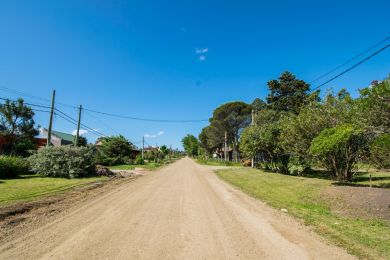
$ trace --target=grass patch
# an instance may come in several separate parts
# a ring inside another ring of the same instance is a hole
[[[158,169],[163,166],[174,162],[179,159],[177,158],[173,158],[171,159],[167,159],[160,163],[152,163],[154,162],[144,164],[142,165],[126,164],[122,165],[110,166],[109,169],[112,170],[133,170],[136,168],[141,168],[149,170],[154,170]]]
[[[237,162],[228,161],[220,160],[211,159],[207,160],[197,159],[196,161],[200,164],[204,165],[215,166],[242,166],[241,163]]]
[[[330,207],[331,202],[326,200],[321,194],[324,189],[332,184],[332,181],[323,179],[298,177],[264,172],[260,170],[245,168],[237,168],[217,171],[217,175],[222,179],[236,186],[250,195],[261,200],[278,209],[284,208],[288,210],[290,214],[304,221],[305,224],[312,226],[316,232],[324,236],[337,245],[345,248],[352,254],[367,259],[390,258],[390,223],[376,219],[364,219],[343,217],[331,212]]]
[[[79,178],[69,179],[63,178],[41,177],[38,175],[22,175],[18,178],[14,179],[0,179],[0,206],[11,204],[17,202],[28,201],[44,196],[53,194],[70,189],[71,188],[93,182],[106,180],[106,177],[97,177]]]
[[[372,186],[375,187],[386,188],[390,188],[390,172],[365,172],[363,173],[357,173],[353,178],[353,184],[355,184],[361,186],[369,186],[370,184],[370,175],[371,173]]]

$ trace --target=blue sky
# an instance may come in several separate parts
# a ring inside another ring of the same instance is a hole
[[[15,90],[42,98],[24,96],[29,102],[47,105],[52,89],[56,89],[58,102],[77,106],[81,104],[85,107],[105,112],[144,118],[163,119],[209,119],[214,108],[225,102],[239,100],[250,102],[257,97],[264,98],[267,93],[266,83],[287,69],[308,82],[390,35],[390,1],[201,1],[74,1],[0,1],[0,97],[15,98],[19,96],[8,89]],[[146,141],[150,144],[164,144],[181,147],[180,140],[187,133],[198,134],[207,123],[189,123],[183,124],[146,122],[115,118],[83,112],[83,123],[108,135],[121,133],[133,142],[139,142],[144,134],[148,134]],[[382,79],[390,73],[390,51],[387,50],[321,89],[325,90],[329,88],[338,89],[344,87],[356,94],[357,89],[367,86],[374,79]],[[72,132],[76,127],[56,116],[54,124],[54,130]],[[48,115],[39,111],[36,116],[37,123],[47,127]],[[77,117],[77,109],[57,104],[58,108],[73,117]],[[89,141],[93,141],[96,137],[88,132]]]

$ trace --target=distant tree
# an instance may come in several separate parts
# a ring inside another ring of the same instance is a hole
[[[166,145],[162,145],[160,148],[160,150],[164,156],[164,157],[168,155],[170,151],[169,150],[167,146]]]
[[[267,109],[267,103],[261,99],[257,98],[252,102],[252,104],[251,105],[253,110],[256,112],[258,112],[262,110]]]
[[[77,146],[86,146],[88,145],[88,141],[86,137],[82,136],[79,136],[77,144],[79,145]],[[76,137],[75,138],[76,140]]]
[[[359,103],[360,112],[359,119],[365,123],[367,127],[373,132],[378,133],[390,133],[390,76],[388,78],[379,83],[375,81],[372,86],[360,90],[360,97],[357,102]]]
[[[264,147],[261,145],[263,145],[262,140],[263,138],[261,134],[261,130],[259,126],[247,126],[243,131],[241,135],[240,142],[240,150],[246,158],[253,158],[255,157],[262,152]]]
[[[98,150],[98,161],[103,164],[108,165],[112,165],[123,164],[130,157],[132,149],[134,148],[133,144],[121,135],[117,136],[114,136],[101,138],[100,140],[102,143]]]
[[[298,114],[301,107],[308,102],[309,96],[310,85],[303,81],[296,78],[292,73],[288,72],[283,72],[278,80],[272,80],[267,83],[270,92],[267,97],[267,102],[270,108],[276,111],[289,111]]]
[[[185,151],[189,156],[194,156],[198,155],[198,151],[199,145],[198,139],[194,136],[189,134],[182,139],[182,143]]]
[[[385,133],[387,134],[382,134],[375,138],[373,142],[371,143],[370,148],[370,157],[371,161],[376,167],[381,168],[385,168],[389,169],[390,167],[390,133]]]
[[[224,132],[228,133],[227,134],[229,144],[232,144],[233,148],[233,156],[236,161],[238,160],[238,156],[239,136],[241,130],[250,124],[251,118],[251,112],[252,106],[243,102],[231,102],[222,105],[213,111],[213,116],[210,120],[211,125],[218,129],[218,137],[224,136]],[[224,137],[219,141],[224,143]]]
[[[27,155],[27,150],[35,149],[34,140],[34,136],[38,135],[39,131],[34,127],[35,123],[33,118],[34,114],[33,110],[24,103],[23,99],[18,99],[15,103],[8,100],[3,104],[0,104],[0,135],[7,139],[8,145],[5,150],[6,153],[12,154],[23,155]]]
[[[213,121],[210,125],[202,129],[202,130],[199,136],[200,144],[203,149],[205,149],[208,154],[210,154],[218,149],[222,149],[224,142],[224,129],[220,121]]]
[[[323,130],[311,143],[310,150],[311,155],[318,159],[322,166],[326,168],[331,176],[342,182],[351,181],[352,177],[355,172],[355,166],[359,159],[363,156],[367,143],[367,139],[364,133],[364,131],[351,124],[343,124],[336,127]]]

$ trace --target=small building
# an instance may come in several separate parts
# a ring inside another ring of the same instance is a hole
[[[51,143],[54,147],[55,146],[69,145],[74,143],[75,138],[76,137],[71,134],[69,134],[57,131],[52,130],[51,139]],[[44,128],[42,128],[40,133],[41,137],[40,139],[45,139],[47,144],[48,132],[48,130]]]

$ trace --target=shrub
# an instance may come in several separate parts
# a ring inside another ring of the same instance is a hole
[[[29,159],[30,164],[32,169],[39,174],[44,176],[57,177],[62,177],[69,178],[80,177],[84,176],[88,174],[88,170],[93,163],[93,150],[89,148],[85,147],[63,146],[58,147],[47,147],[39,149],[36,154],[32,155]]]
[[[144,161],[141,155],[137,155],[137,156],[134,161],[134,164],[139,165],[143,165],[144,163]]]
[[[374,164],[376,166],[379,168],[390,168],[390,134],[382,134],[375,139],[370,146],[370,156],[371,160]]]
[[[7,178],[15,178],[19,176],[20,174],[27,173],[29,169],[28,161],[25,159],[18,157],[4,156],[0,156],[0,179]]]
[[[102,143],[98,150],[97,161],[102,164],[112,166],[112,165],[125,164],[131,154],[133,148],[133,144],[126,139],[125,137],[121,136],[112,136],[110,137],[105,137],[101,139]]]
[[[366,146],[366,138],[363,131],[350,124],[343,124],[336,127],[323,130],[316,138],[314,138],[309,149],[311,154],[326,168],[332,177],[336,177],[338,181],[351,181],[354,171],[354,167],[358,159],[361,157],[363,150]]]

